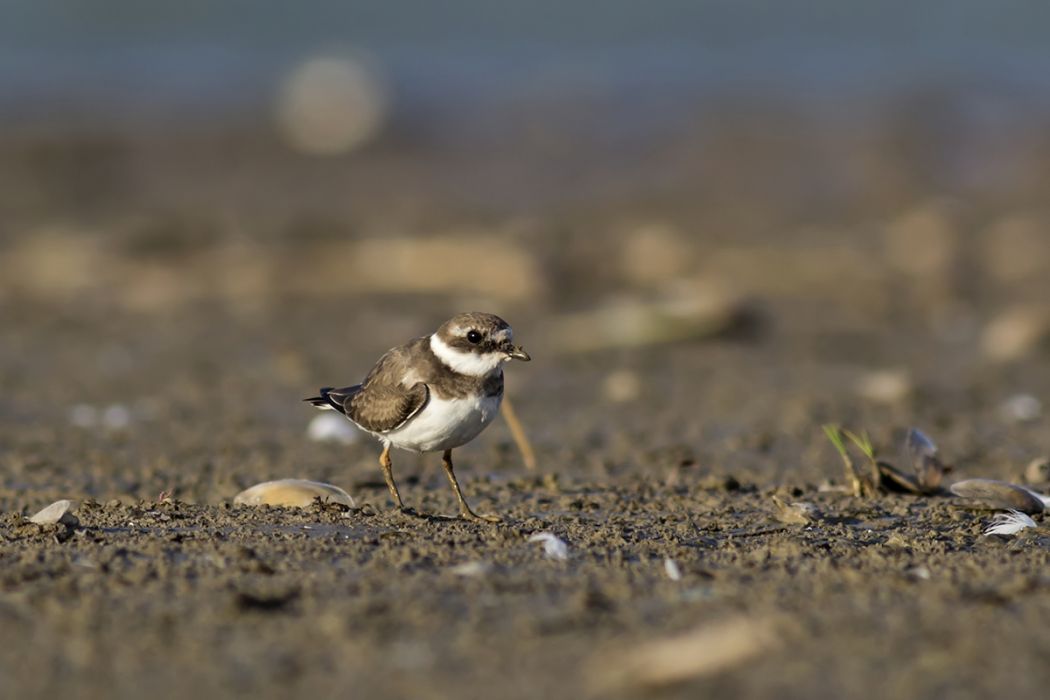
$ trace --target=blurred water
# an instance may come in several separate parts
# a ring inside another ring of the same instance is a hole
[[[370,2],[249,0],[143,3],[137,0],[1,0],[0,20],[0,109],[7,114],[53,114],[58,108],[101,113],[160,113],[173,107],[190,108],[206,116],[217,110],[249,109],[272,96],[277,82],[299,60],[332,47],[352,47],[374,55],[391,84],[397,110],[454,111],[481,101],[556,100],[582,95],[613,99],[633,119],[671,108],[679,101],[726,95],[769,95],[806,102],[875,97],[896,91],[933,88],[968,95],[1005,95],[1043,106],[1050,94],[1050,4],[1017,0],[954,0],[858,2],[815,0],[808,2],[762,2],[758,0],[668,0],[646,3],[623,0],[504,2],[477,0]]]

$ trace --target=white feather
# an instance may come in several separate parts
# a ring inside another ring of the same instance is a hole
[[[563,561],[568,559],[568,546],[566,542],[550,532],[542,532],[531,535],[528,539],[529,542],[543,542],[544,553],[547,558],[554,560]]]
[[[443,341],[436,333],[430,336],[430,346],[435,355],[449,368],[459,373],[476,377],[482,377],[497,369],[507,358],[505,354],[500,352],[484,353],[463,352],[455,349]]]
[[[1011,510],[1007,513],[1002,513],[998,514],[993,517],[991,526],[983,532],[986,535],[1013,535],[1027,528],[1034,528],[1038,527],[1036,522],[1029,516],[1016,510]]]

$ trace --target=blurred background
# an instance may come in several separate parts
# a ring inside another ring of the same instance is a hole
[[[506,316],[537,361],[509,372],[510,389],[549,468],[573,464],[603,472],[690,463],[777,475],[827,461],[812,439],[820,420],[866,420],[875,434],[920,419],[974,460],[998,449],[1005,465],[1037,448],[1049,320],[1050,5],[1022,0],[903,2],[482,2],[202,1],[158,5],[122,0],[8,0],[0,13],[0,399],[11,484],[38,483],[77,460],[90,466],[79,487],[100,495],[143,494],[174,485],[185,498],[214,499],[259,476],[339,477],[346,449],[306,445],[303,429],[312,415],[297,401],[320,385],[352,383],[391,345],[429,330],[457,310],[484,309]],[[363,474],[372,472],[372,445],[350,448]],[[506,435],[488,449],[505,456]],[[552,398],[566,413],[550,421]]]

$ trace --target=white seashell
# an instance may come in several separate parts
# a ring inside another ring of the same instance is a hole
[[[866,373],[859,377],[855,385],[856,393],[862,398],[869,401],[886,404],[895,404],[903,401],[914,392],[914,385],[908,370],[901,368],[892,368],[872,371]]]
[[[319,414],[310,421],[307,428],[307,434],[309,439],[316,442],[335,442],[347,445],[354,443],[359,439],[360,433],[347,419],[340,414],[333,412],[325,412]]]
[[[713,622],[676,636],[628,645],[618,652],[597,652],[587,670],[597,696],[649,697],[652,691],[741,668],[747,668],[750,663],[781,643],[777,622],[771,619],[738,617]]]
[[[131,412],[126,406],[119,404],[111,404],[102,411],[102,425],[106,428],[112,430],[121,430],[126,429],[130,425],[132,418]]]
[[[466,577],[481,577],[487,575],[492,569],[492,565],[486,562],[476,560],[462,563],[452,567],[450,570],[455,575]]]
[[[72,425],[79,428],[91,428],[97,425],[99,418],[97,408],[88,404],[81,403],[75,405],[69,409],[69,420]]]
[[[680,568],[675,560],[670,558],[664,558],[664,572],[671,581],[680,581],[682,578],[682,573]]]
[[[920,564],[907,568],[904,573],[910,578],[914,580],[929,580],[932,574],[928,567]]]
[[[991,526],[983,532],[986,535],[1013,535],[1025,529],[1038,527],[1037,523],[1029,516],[1016,510],[1011,510],[1007,513],[1002,513],[998,514],[993,517]]]
[[[1008,422],[1029,422],[1037,420],[1042,415],[1042,402],[1037,398],[1029,394],[1018,394],[1008,398],[1000,406],[999,411]]]
[[[70,512],[74,506],[74,501],[64,499],[54,502],[41,510],[29,518],[30,522],[38,524],[50,524],[61,523],[72,526],[78,524],[78,519]]]
[[[568,546],[566,542],[550,532],[542,532],[531,535],[528,539],[529,542],[542,542],[544,547],[544,553],[547,558],[554,560],[563,561],[568,559]]]
[[[234,504],[258,506],[263,505],[298,507],[303,508],[311,505],[316,497],[324,501],[353,507],[355,503],[352,497],[344,490],[331,484],[299,479],[283,479],[258,484],[241,492],[234,497]]]
[[[1006,482],[981,478],[975,478],[953,483],[949,489],[951,493],[987,509],[998,510],[1016,510],[1031,514],[1044,512],[1046,501],[1044,497],[1024,487]]]

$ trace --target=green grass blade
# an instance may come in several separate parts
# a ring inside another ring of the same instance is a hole
[[[867,432],[863,431],[859,436],[851,431],[843,430],[844,434],[856,445],[869,460],[873,461],[876,459],[874,447]]]
[[[822,427],[825,434],[842,456],[847,457],[847,449],[842,436],[842,430],[837,424],[825,424]]]

